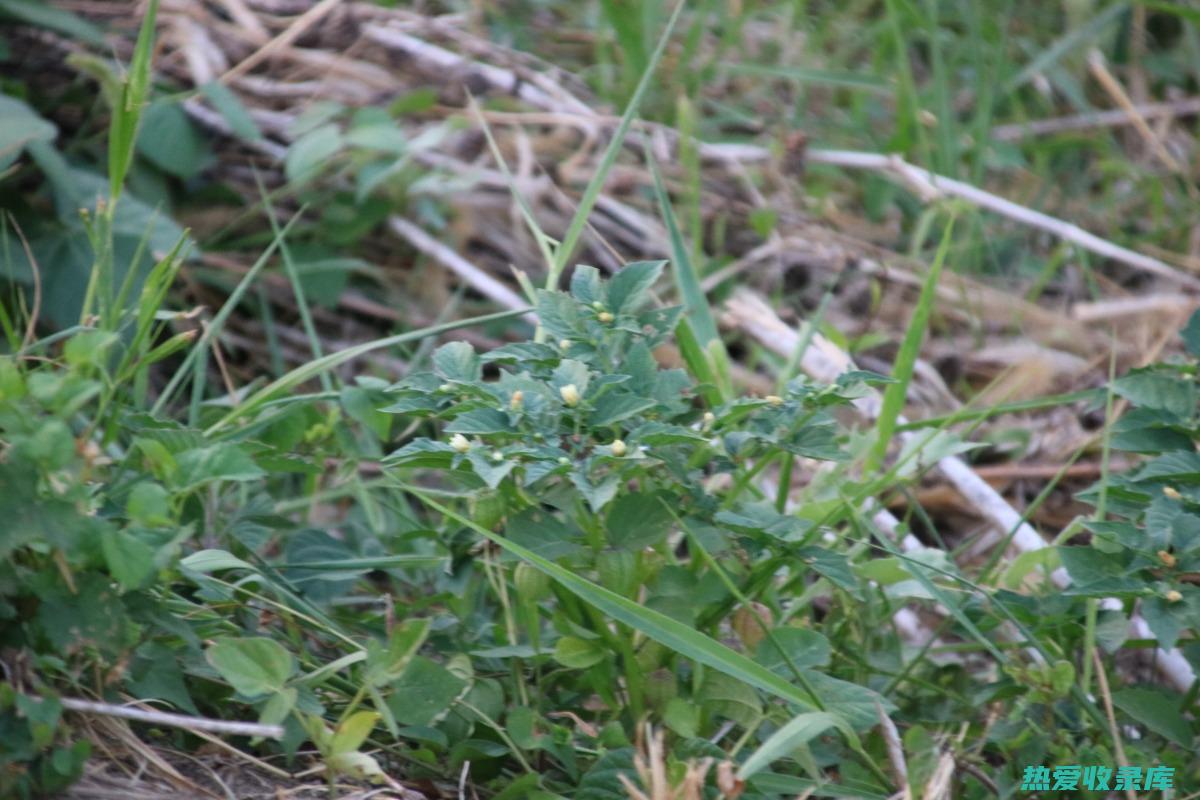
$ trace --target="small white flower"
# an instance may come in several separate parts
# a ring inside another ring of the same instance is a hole
[[[570,459],[565,456],[560,456],[557,460],[558,464],[565,466],[566,465],[570,464]]]
[[[523,393],[521,390],[517,390],[512,393],[510,404],[510,409],[514,411],[521,409],[523,402]]]
[[[769,395],[765,397],[766,402],[773,406],[781,406],[784,402],[783,398],[777,395]]]
[[[568,384],[561,387],[559,391],[563,402],[569,407],[573,407],[577,406],[581,398],[580,393],[575,384]]]
[[[604,311],[599,313],[597,318],[601,323],[608,324],[614,321],[614,315],[610,312]]]
[[[455,433],[450,440],[450,444],[453,449],[460,453],[466,453],[470,448],[470,442],[462,433]]]
[[[822,534],[822,538],[825,543],[831,544],[837,541],[837,536],[833,532],[827,531]]]
[[[560,349],[564,350],[568,350],[571,346],[571,340],[563,338],[559,341],[559,345]]]
[[[703,416],[702,420],[703,430],[708,431],[715,422],[716,418],[714,413],[710,411],[706,411]]]
[[[504,460],[504,456],[502,452],[498,450],[494,450],[491,455],[493,461],[500,462]]]
[[[625,455],[627,451],[627,447],[623,440],[617,439],[611,443],[611,451],[613,456],[617,457],[621,457]]]

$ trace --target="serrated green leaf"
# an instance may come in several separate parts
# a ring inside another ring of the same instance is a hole
[[[660,276],[667,262],[661,261],[634,262],[623,267],[608,282],[608,304],[614,314],[629,314],[637,310],[649,300],[648,292]]]
[[[110,573],[125,590],[138,588],[155,570],[155,549],[129,532],[109,530],[105,532],[101,539],[102,550]]]

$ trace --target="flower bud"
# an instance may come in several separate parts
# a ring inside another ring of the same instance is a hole
[[[453,449],[460,453],[466,453],[470,448],[470,442],[462,433],[456,433],[451,437],[450,444]]]
[[[571,340],[563,338],[559,341],[559,345],[560,349],[564,350],[568,350],[571,346]]]
[[[784,402],[783,398],[777,395],[769,395],[765,397],[766,402],[773,406],[781,406]]]
[[[600,322],[606,324],[612,323],[615,318],[612,312],[604,311],[599,313],[597,317]]]
[[[445,382],[439,385],[438,390],[442,392],[448,392],[453,391],[453,385],[447,382]]]
[[[500,462],[504,460],[504,454],[498,450],[494,450],[491,455],[492,460],[496,462]]]
[[[1183,598],[1182,594],[1177,590],[1172,589],[1168,591],[1165,595],[1166,600],[1171,603],[1175,603],[1181,601]]]
[[[520,389],[513,392],[510,401],[510,408],[513,412],[521,409],[523,405],[523,393]]]
[[[563,402],[569,407],[576,407],[580,401],[581,397],[578,389],[575,384],[568,384],[561,387],[559,391]]]
[[[601,301],[597,300],[591,304],[593,309],[597,311],[600,311],[604,309],[604,305]]]
[[[617,439],[611,443],[611,451],[613,456],[617,457],[621,457],[625,455],[627,451],[627,447],[623,440]]]
[[[571,463],[569,458],[565,456],[560,456],[557,460],[557,464],[564,466],[568,465]]]
[[[702,421],[702,430],[707,431],[712,427],[715,422],[716,418],[714,413],[710,411],[706,411],[703,416]]]
[[[1158,557],[1163,564],[1169,568],[1172,568],[1176,566],[1177,560],[1175,556],[1166,550],[1160,550],[1157,554]]]
[[[1172,500],[1178,500],[1182,499],[1181,493],[1173,487],[1169,486],[1164,486],[1162,490],[1163,494],[1168,498]]]

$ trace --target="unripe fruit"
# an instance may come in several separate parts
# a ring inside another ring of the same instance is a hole
[[[598,314],[598,319],[601,323],[608,324],[614,321],[614,315],[609,312],[605,311]]]
[[[626,597],[631,596],[639,584],[637,557],[634,553],[627,550],[607,550],[599,554],[596,559],[596,567],[600,584],[611,591]]]
[[[472,504],[471,513],[473,519],[479,526],[489,530],[494,530],[504,517],[505,507],[505,501],[499,494],[492,492],[486,492],[478,495]]]
[[[1168,602],[1173,603],[1180,602],[1183,598],[1182,594],[1177,590],[1172,589],[1166,593],[1165,598]]]
[[[460,453],[466,453],[470,448],[470,442],[462,433],[456,433],[451,437],[450,444],[453,449]]]
[[[519,599],[524,602],[535,603],[548,598],[551,592],[551,579],[539,570],[526,562],[521,562],[514,570],[514,585]]]
[[[625,455],[627,451],[627,447],[623,440],[617,439],[611,443],[611,451],[613,456],[617,457],[621,457]]]
[[[565,350],[569,349],[571,345],[571,341],[567,339],[561,339],[559,342],[560,349]]]

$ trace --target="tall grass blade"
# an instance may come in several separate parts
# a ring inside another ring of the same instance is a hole
[[[683,9],[686,0],[680,0],[669,20],[649,60],[647,68],[643,74],[613,135],[597,169],[584,192],[579,205],[555,254],[555,260],[545,288],[550,289],[557,288],[558,280],[569,261],[583,233],[586,223],[622,147],[630,127]]]
[[[933,263],[926,277],[904,338],[895,361],[892,373],[895,382],[888,385],[885,391],[876,429],[878,438],[866,461],[864,471],[869,474],[877,470],[882,463],[904,406],[916,363],[935,300],[938,280],[949,249],[955,218],[951,217],[946,227]]]
[[[213,436],[240,417],[251,414],[279,395],[342,364],[375,350],[416,341],[461,328],[514,318],[529,313],[529,309],[524,308],[450,322],[407,332],[356,345],[324,356],[302,365],[282,376],[256,392],[205,430],[205,436]]]
[[[133,158],[137,129],[149,90],[150,80],[151,55],[159,0],[150,0],[138,36],[128,76],[123,84],[119,107],[112,109],[108,155],[109,159],[110,193],[112,203],[116,204]]]

